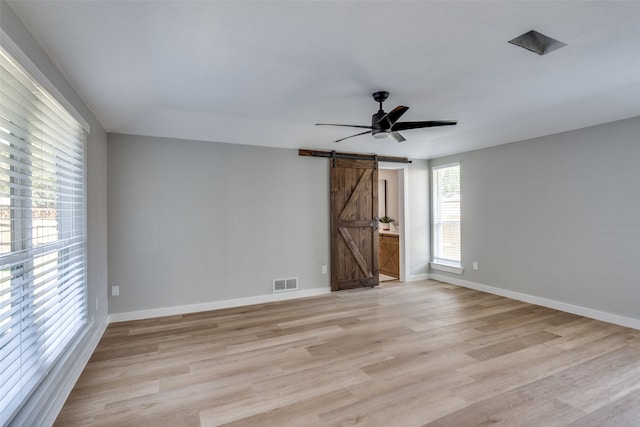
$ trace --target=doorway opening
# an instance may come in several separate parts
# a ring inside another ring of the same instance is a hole
[[[381,163],[378,172],[378,218],[386,218],[392,222],[379,222],[379,248],[378,252],[379,282],[400,281],[405,281],[406,275],[404,270],[405,244],[404,232],[406,221],[405,209],[406,167],[396,164],[389,164]]]

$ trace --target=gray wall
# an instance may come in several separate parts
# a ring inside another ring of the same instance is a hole
[[[0,1],[0,26],[60,92],[74,107],[90,125],[91,129],[87,145],[88,270],[88,316],[92,323],[85,340],[80,343],[66,363],[56,366],[18,416],[17,425],[32,425],[47,424],[51,417],[56,415],[56,404],[61,406],[75,379],[74,373],[83,366],[77,366],[78,362],[89,352],[93,351],[92,342],[103,330],[107,317],[107,213],[106,204],[107,166],[107,134],[89,110],[18,18],[4,1]],[[98,299],[98,307],[96,310],[96,299]]]
[[[439,165],[459,160],[461,165],[462,217],[462,263],[465,268],[463,276],[436,272],[442,275],[637,319],[640,319],[640,195],[640,117],[522,142],[513,143],[433,160],[430,165]],[[479,261],[479,271],[473,271],[470,264]]]
[[[108,155],[109,283],[120,287],[120,297],[110,297],[109,313],[124,313],[268,295],[272,293],[272,279],[286,277],[299,277],[300,290],[329,289],[330,275],[321,273],[321,265],[329,265],[330,255],[329,230],[329,167],[327,159],[300,157],[295,150],[115,134],[110,134]],[[419,161],[410,168],[410,175],[427,176],[427,161]],[[413,262],[412,274],[427,274],[426,258]],[[423,256],[429,243],[426,234],[419,237],[417,256]],[[424,233],[427,218],[414,218],[411,228]],[[416,183],[426,211],[426,183]]]
[[[120,285],[120,296],[110,298],[110,313],[117,313],[201,303],[271,294],[273,278],[298,277],[300,290],[329,287],[329,275],[321,273],[321,266],[329,264],[327,160],[298,156],[296,151],[207,142],[109,134],[109,259],[110,285]]]

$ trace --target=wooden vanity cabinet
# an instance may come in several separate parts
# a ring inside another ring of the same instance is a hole
[[[397,278],[399,278],[399,236],[395,234],[391,234],[379,233],[379,272],[383,274]]]

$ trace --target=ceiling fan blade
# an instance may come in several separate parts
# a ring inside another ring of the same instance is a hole
[[[389,134],[391,138],[393,138],[396,142],[400,143],[406,140],[400,133],[394,131]]]
[[[456,125],[458,121],[419,121],[415,122],[403,122],[395,123],[390,130],[394,131],[398,131],[405,130],[422,128],[443,126]]]
[[[332,142],[337,143],[343,141],[343,140],[358,136],[371,133],[371,130],[364,132],[349,136],[334,141]]]
[[[385,129],[390,129],[397,121],[409,108],[405,106],[398,106],[378,120],[377,124],[383,125]]]
[[[319,123],[314,125],[319,126],[332,126],[347,127],[358,128],[369,129],[373,129],[373,127],[371,126],[352,125],[338,124],[331,124]]]

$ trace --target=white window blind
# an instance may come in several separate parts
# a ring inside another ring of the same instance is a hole
[[[456,164],[432,169],[432,218],[434,262],[442,264],[460,267],[461,263],[460,204],[460,165]]]
[[[30,76],[4,49],[0,50],[0,425],[7,423],[46,375],[48,371],[86,324],[86,265],[84,128]]]

